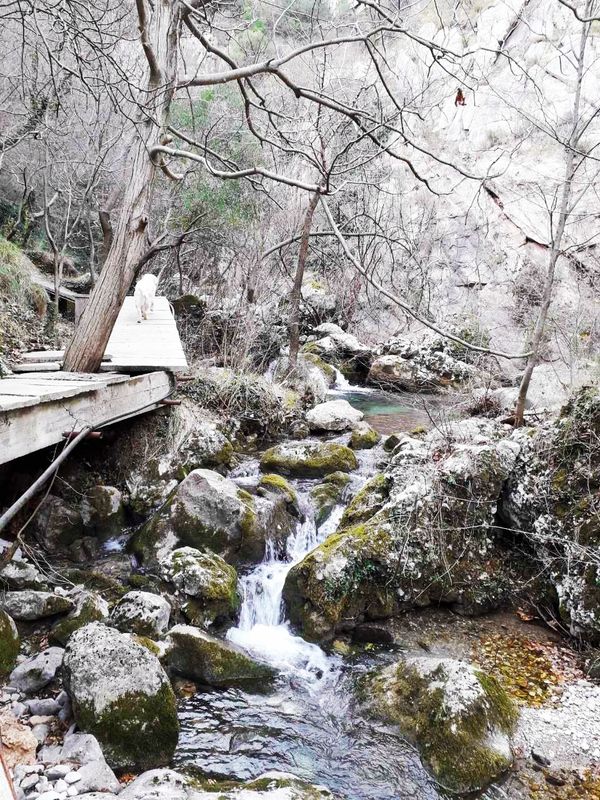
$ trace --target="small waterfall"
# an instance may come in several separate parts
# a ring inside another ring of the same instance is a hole
[[[233,642],[243,647],[252,654],[270,663],[281,671],[310,683],[320,682],[337,664],[336,658],[328,658],[319,647],[292,633],[284,617],[282,594],[286,576],[291,568],[333,531],[326,523],[317,530],[313,507],[307,494],[299,491],[298,496],[302,522],[298,522],[296,530],[287,540],[285,559],[279,558],[272,543],[268,543],[264,560],[239,581],[242,598],[239,625],[228,632],[227,637]],[[330,517],[336,516],[338,521],[343,510],[340,506],[339,515],[334,511]],[[334,519],[331,524],[338,525]]]

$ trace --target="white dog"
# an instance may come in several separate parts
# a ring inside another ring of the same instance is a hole
[[[135,304],[137,312],[137,322],[141,323],[142,319],[147,320],[149,315],[154,309],[154,303],[158,281],[157,277],[148,273],[143,276],[137,283],[135,288],[134,295]]]

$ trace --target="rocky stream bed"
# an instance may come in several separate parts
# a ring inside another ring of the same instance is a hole
[[[36,522],[37,547],[25,545],[1,574],[0,672],[7,677],[0,693],[0,725],[19,800],[104,800],[117,793],[122,800],[195,800],[200,798],[386,800],[444,798],[455,795],[514,800],[600,797],[600,690],[594,646],[599,640],[597,580],[580,548],[597,546],[594,500],[581,504],[583,481],[595,480],[599,461],[582,433],[599,430],[600,408],[595,393],[583,393],[558,419],[521,432],[483,417],[451,422],[439,400],[410,405],[400,397],[338,384],[325,402],[306,414],[309,438],[284,440],[258,452],[235,456],[227,436],[213,423],[196,426],[174,459],[160,456],[129,476],[127,494],[102,482],[81,493],[48,494]]]

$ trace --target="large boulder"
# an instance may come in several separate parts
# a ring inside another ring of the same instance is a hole
[[[314,407],[306,413],[306,419],[310,427],[311,431],[320,431],[337,432],[351,429],[361,422],[364,416],[362,412],[356,409],[347,401],[342,399],[338,399],[319,404]]]
[[[109,765],[124,769],[144,769],[165,765],[170,761],[177,743],[179,729],[175,697],[168,678],[157,657],[128,634],[123,634],[97,621],[77,630],[70,638],[65,653],[63,674],[65,685],[71,699],[75,719],[80,729],[97,736]]]
[[[33,590],[9,591],[0,597],[0,606],[16,620],[33,621],[66,613],[72,610],[74,605],[72,600],[65,596],[53,593]]]
[[[135,553],[145,561],[160,562],[177,546],[186,545],[201,550],[208,549],[221,555],[231,563],[257,562],[263,558],[266,539],[279,528],[282,538],[287,537],[285,505],[282,499],[280,506],[284,513],[283,521],[275,522],[272,515],[276,512],[275,505],[263,498],[254,498],[247,492],[237,487],[234,482],[211,470],[199,469],[191,472],[179,486],[166,506],[134,538],[132,545]]]
[[[291,620],[302,627],[305,635],[313,639],[328,638],[363,621],[389,617],[409,609],[435,603],[446,603],[462,613],[475,614],[491,610],[513,597],[515,586],[512,573],[514,567],[494,530],[497,499],[517,457],[518,445],[505,439],[468,443],[459,441],[442,449],[433,435],[423,442],[406,437],[394,456],[386,473],[372,478],[347,507],[337,530],[289,571],[283,593]]]
[[[512,765],[510,737],[517,719],[517,710],[496,679],[461,661],[424,657],[398,662],[369,677],[364,688],[368,705],[372,713],[399,726],[403,734],[417,745],[424,762],[444,789],[461,794],[482,790]]]
[[[42,502],[33,520],[33,533],[43,547],[52,555],[61,554],[68,554],[71,546],[75,541],[83,536],[83,520],[79,509],[72,507],[61,498],[49,494]]]
[[[12,686],[27,694],[33,694],[46,686],[54,680],[63,662],[64,649],[58,647],[51,647],[22,661],[12,672],[9,679]]]
[[[580,391],[562,410],[556,422],[546,423],[536,430],[524,428],[514,432],[513,439],[520,445],[520,455],[507,481],[499,503],[499,515],[505,528],[514,530],[529,558],[549,579],[554,588],[556,605],[564,623],[574,635],[595,644],[600,643],[600,568],[596,554],[600,545],[600,393],[597,388],[588,387]]]
[[[371,365],[367,379],[368,383],[382,388],[410,392],[435,392],[444,384],[440,376],[425,367],[398,355],[382,355],[375,359]],[[447,381],[446,386],[451,382]]]
[[[275,446],[267,450],[261,458],[261,469],[265,472],[274,472],[293,477],[319,478],[336,471],[349,472],[357,468],[358,464],[354,452],[343,445],[331,442],[291,442]]]
[[[124,512],[122,492],[113,486],[97,485],[87,490],[80,507],[82,520],[86,533],[97,536],[102,539],[106,539],[121,533],[124,525]]]
[[[170,630],[166,641],[168,650],[166,658],[170,669],[174,672],[206,685],[224,687],[250,682],[257,683],[270,680],[274,674],[271,668],[252,659],[240,648],[216,638],[193,626],[178,625]]]
[[[122,631],[134,633],[144,637],[155,638],[161,636],[167,629],[172,608],[166,599],[159,595],[144,591],[132,591],[127,593],[123,597],[113,609],[110,616],[110,624]]]
[[[15,624],[12,618],[4,611],[0,609],[0,678],[5,676],[10,673],[14,666],[19,653],[20,643],[20,638]]]
[[[237,591],[237,571],[219,556],[209,551],[203,552],[191,547],[184,547],[173,551],[164,560],[161,565],[163,577],[175,586],[179,595],[183,600],[183,612],[190,621],[197,625],[203,626],[214,622],[232,618],[239,607],[240,600]]]
[[[56,623],[52,628],[50,634],[50,641],[64,646],[74,631],[94,621],[105,621],[109,615],[109,608],[107,602],[97,593],[80,589],[71,596],[75,603],[74,607],[68,615]]]
[[[351,435],[349,446],[354,450],[362,450],[371,449],[377,445],[381,440],[381,436],[372,426],[365,422],[361,422],[353,428]]]
[[[310,496],[315,508],[315,520],[318,527],[322,525],[336,507],[341,504],[347,486],[351,479],[347,473],[343,472],[334,472],[324,478],[322,482],[311,488],[310,492]]]

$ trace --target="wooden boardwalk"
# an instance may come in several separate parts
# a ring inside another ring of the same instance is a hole
[[[17,372],[0,380],[0,465],[62,441],[65,433],[78,432],[88,425],[94,429],[157,408],[173,391],[176,385],[175,374],[187,370],[187,363],[168,301],[163,297],[156,297],[155,309],[148,320],[138,324],[133,297],[128,297],[119,315],[107,348],[106,359],[99,374],[68,373],[60,371],[63,355],[62,350],[26,354]]]

